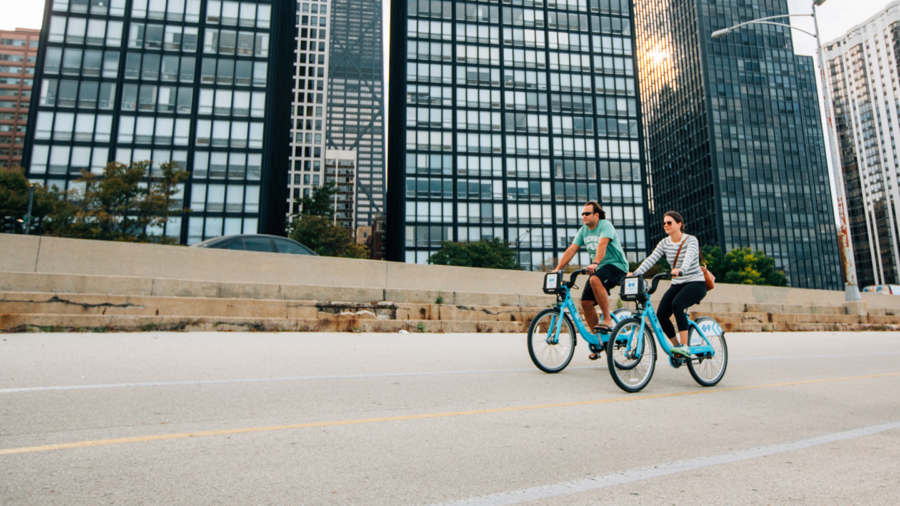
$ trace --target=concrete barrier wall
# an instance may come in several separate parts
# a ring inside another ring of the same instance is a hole
[[[544,273],[444,266],[431,266],[367,260],[302,256],[171,246],[0,234],[0,277],[23,279],[12,273],[55,275],[64,275],[76,282],[83,277],[109,277],[109,283],[139,283],[139,279],[152,281],[152,291],[172,295],[196,293],[197,289],[212,296],[227,286],[231,293],[259,294],[256,298],[265,298],[268,293],[282,294],[278,298],[314,298],[316,288],[329,288],[331,294],[346,293],[347,300],[387,300],[417,302],[432,302],[440,291],[449,303],[467,301],[449,299],[454,294],[468,294],[470,304],[480,304],[478,295],[500,301],[496,305],[543,305],[548,298],[540,291]],[[845,293],[838,291],[718,284],[703,301],[751,304],[795,304],[842,305]],[[868,308],[900,309],[900,296],[862,294]],[[669,283],[665,281],[654,299],[658,299]],[[94,279],[90,285],[99,288],[104,282]]]

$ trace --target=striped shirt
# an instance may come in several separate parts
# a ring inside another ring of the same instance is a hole
[[[680,276],[673,278],[672,284],[681,284],[700,281],[704,282],[705,278],[700,267],[699,248],[699,242],[695,236],[683,234],[681,241],[676,243],[667,237],[660,241],[653,252],[633,274],[639,277],[655,264],[665,254],[667,260],[673,269],[677,268],[682,270]],[[673,265],[676,255],[683,242],[684,244],[678,257],[678,265]]]

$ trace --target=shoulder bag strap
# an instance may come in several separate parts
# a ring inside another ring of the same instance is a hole
[[[685,235],[677,252],[676,255],[675,259],[672,266],[671,265],[671,269],[673,269],[677,268],[677,261],[680,255],[680,252],[684,245],[687,239],[687,236]]]

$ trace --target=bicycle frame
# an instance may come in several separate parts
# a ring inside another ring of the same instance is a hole
[[[672,347],[665,335],[662,329],[657,316],[651,302],[648,298],[644,304],[644,309],[639,307],[634,316],[640,319],[641,324],[638,336],[643,334],[649,321],[651,331],[659,344],[667,355],[672,356],[671,351]],[[714,351],[701,327],[692,320],[688,319],[689,326],[695,328],[704,343],[696,346],[689,346],[692,356],[698,356],[695,358],[709,358],[715,355]],[[638,357],[642,355],[643,351],[643,339],[637,339],[634,354]],[[631,352],[632,340],[627,335],[626,353]]]
[[[553,342],[558,343],[559,334],[562,326],[562,320],[566,311],[569,312],[570,318],[573,322],[579,335],[588,343],[597,347],[605,346],[608,341],[608,334],[603,334],[595,335],[588,331],[581,318],[573,301],[570,290],[567,286],[562,286],[565,294],[558,303],[556,307],[560,312],[558,317],[551,321],[551,326],[553,333]],[[617,323],[616,317],[612,315],[613,324]],[[599,317],[601,323],[603,318],[602,313]]]

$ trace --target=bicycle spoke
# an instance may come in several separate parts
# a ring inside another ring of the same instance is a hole
[[[655,349],[650,335],[645,329],[642,333],[640,320],[632,318],[619,323],[616,328],[610,342],[607,346],[608,354],[608,368],[611,375],[618,386],[626,391],[635,392],[646,386],[652,376],[655,365]]]
[[[528,336],[529,353],[536,366],[545,372],[552,373],[558,372],[565,368],[571,360],[574,352],[574,343],[575,335],[571,323],[568,319],[561,316],[558,309],[544,311],[538,314],[530,326]]]
[[[700,357],[696,357],[687,363],[691,374],[698,383],[704,386],[712,386],[718,383],[722,378],[725,372],[727,365],[727,358],[728,352],[724,336],[717,333],[705,336],[706,340],[713,350],[713,356],[708,358]],[[712,320],[707,317],[698,319],[698,323],[702,320]]]

